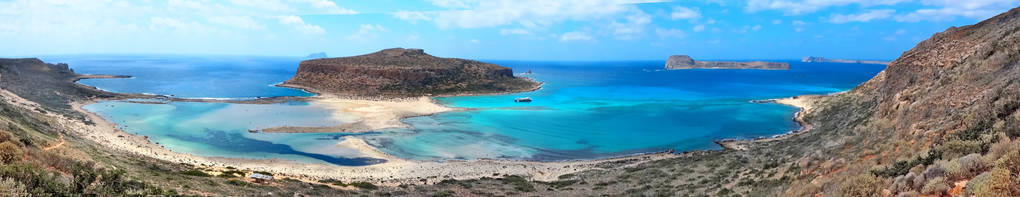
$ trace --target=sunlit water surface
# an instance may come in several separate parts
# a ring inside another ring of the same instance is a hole
[[[386,153],[409,159],[454,159],[499,158],[544,160],[589,159],[670,149],[693,150],[719,148],[711,140],[730,138],[751,138],[785,133],[798,127],[791,119],[796,109],[785,105],[751,103],[750,100],[786,97],[807,94],[824,94],[845,91],[870,78],[883,69],[884,65],[790,62],[792,70],[662,70],[663,61],[587,62],[537,62],[491,61],[512,68],[520,74],[531,69],[532,74],[523,75],[546,83],[539,91],[504,95],[435,98],[442,104],[476,109],[404,119],[412,128],[395,128],[359,134],[287,134],[249,133],[247,129],[277,126],[322,126],[354,122],[354,118],[300,102],[267,105],[210,103],[141,104],[118,101],[106,101],[84,107],[121,126],[125,131],[145,136],[173,150],[207,156],[250,158],[280,158],[308,162],[323,162],[341,165],[363,165],[381,162],[334,145],[344,135],[357,135]],[[68,62],[77,72],[133,75],[133,79],[105,79],[87,80],[82,83],[113,91],[164,94],[183,97],[242,98],[273,96],[309,96],[303,91],[270,86],[290,78],[300,59],[268,57],[56,57],[45,60],[55,62]],[[513,98],[527,96],[534,99],[529,103],[514,103]]]

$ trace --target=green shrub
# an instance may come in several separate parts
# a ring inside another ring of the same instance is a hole
[[[0,181],[0,193],[4,196],[10,195],[11,196],[28,196],[29,194],[24,185],[12,179],[2,178]]]
[[[262,171],[254,171],[254,173],[257,173],[269,176],[273,176],[274,174],[268,172]]]
[[[838,192],[843,196],[856,196],[860,197],[869,196],[880,196],[882,188],[884,185],[884,180],[881,179],[869,173],[864,173],[846,180],[838,186]]]
[[[949,181],[944,177],[935,177],[937,178],[930,179],[924,186],[921,191],[922,194],[931,194],[938,195],[940,196],[951,188],[950,185]]]
[[[1020,151],[1013,151],[1006,154],[1001,157],[995,164],[996,168],[1004,169],[1015,175],[1020,173]]]
[[[191,170],[181,172],[181,174],[193,176],[208,177],[209,177],[213,176],[200,170],[195,169],[191,169]]]
[[[943,154],[942,157],[945,158],[955,158],[963,156],[968,154],[975,153],[981,153],[984,143],[978,140],[955,140],[950,140],[941,145],[937,149]]]
[[[982,157],[980,154],[973,153],[966,156],[956,159],[955,162],[959,164],[963,171],[959,177],[952,177],[959,179],[968,178],[978,174],[982,172],[991,167]]]
[[[375,185],[371,183],[363,182],[353,182],[349,184],[346,185],[349,185],[357,187],[362,189],[373,190],[377,189],[379,188]]]
[[[536,191],[533,185],[527,180],[522,177],[514,175],[509,175],[511,176],[506,176],[503,178],[503,182],[512,185],[517,191],[526,192],[532,192]]]
[[[9,133],[5,131],[0,131],[0,142],[4,142],[11,141],[13,140],[13,136]]]
[[[0,164],[9,164],[21,160],[22,156],[20,147],[9,141],[0,143]]]
[[[226,183],[232,185],[246,187],[251,185],[251,184],[245,181],[233,179],[229,180],[227,180]]]
[[[1008,190],[1010,186],[1010,175],[1007,169],[996,168],[981,174],[973,178],[972,180],[968,182],[964,193],[971,196],[992,197],[1006,197],[1011,196]]]

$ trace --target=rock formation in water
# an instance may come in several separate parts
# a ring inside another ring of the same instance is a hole
[[[686,55],[672,55],[667,59],[665,67],[667,69],[742,69],[753,69],[776,70],[789,70],[789,64],[781,62],[768,62],[758,61],[742,62],[720,61],[697,61]]]
[[[364,55],[348,57],[316,59],[301,62],[295,76],[282,85],[302,88],[315,92],[362,97],[402,97],[498,93],[514,92],[535,90],[540,84],[529,79],[513,76],[513,71],[509,68],[477,61],[453,58],[442,58],[429,55],[421,49],[411,49],[395,48]]]
[[[847,63],[868,64],[879,64],[886,65],[890,63],[886,61],[862,60],[858,60],[840,59],[829,59],[822,57],[815,57],[811,56],[813,57],[806,57],[802,58],[801,62],[816,62],[837,63]]]

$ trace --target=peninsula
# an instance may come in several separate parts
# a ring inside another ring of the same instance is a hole
[[[830,59],[822,57],[818,57],[810,56],[802,58],[802,62],[817,62],[822,63],[820,62],[829,63],[846,63],[869,64],[878,64],[887,65],[890,63],[886,61],[865,60],[861,60],[839,59]]]
[[[758,61],[742,62],[720,61],[697,61],[686,55],[672,55],[667,59],[665,68],[670,70],[681,69],[752,69],[775,70],[789,70],[789,64],[780,62],[768,62]]]
[[[487,94],[529,91],[539,88],[541,84],[530,79],[513,76],[512,68],[471,60],[437,57],[427,54],[421,49],[392,48],[369,54],[349,57],[317,59],[302,61],[294,77],[284,82],[281,86],[299,88],[318,93],[327,93],[342,96],[374,98],[408,98],[424,96]]]

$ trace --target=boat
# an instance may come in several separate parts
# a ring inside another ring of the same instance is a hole
[[[515,98],[514,101],[517,102],[530,102],[533,100],[529,97],[523,97],[521,98]]]

